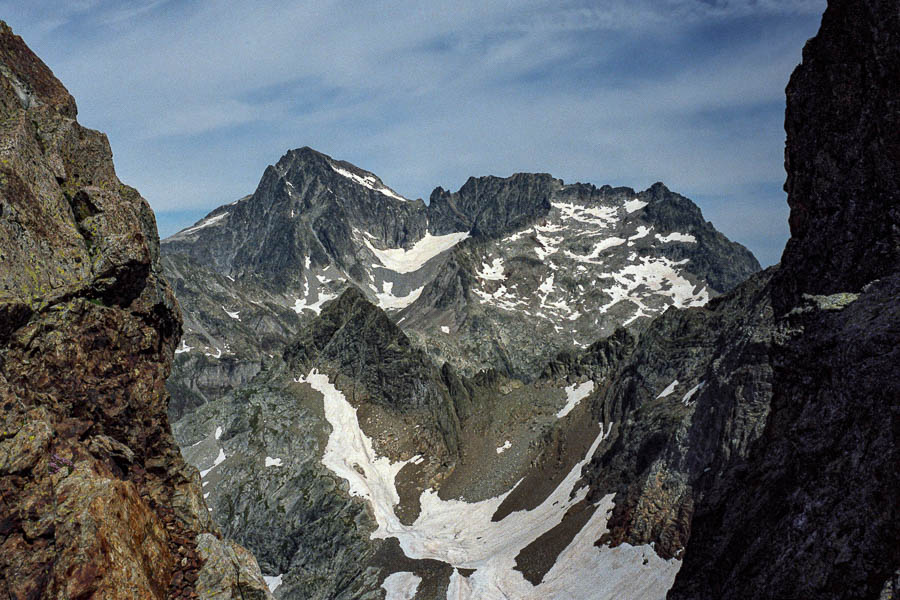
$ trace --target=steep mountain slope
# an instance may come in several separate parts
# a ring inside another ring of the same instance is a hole
[[[459,245],[437,276],[425,287],[419,299],[400,313],[398,322],[438,359],[450,361],[468,375],[490,366],[517,378],[532,379],[558,351],[587,347],[594,340],[611,334],[618,325],[641,325],[670,306],[701,306],[710,298],[728,290],[760,268],[749,252],[717,232],[691,201],[657,184],[639,194],[628,188],[596,187],[578,184],[558,187],[549,194],[547,211],[532,223],[510,225],[494,238],[475,238]],[[440,201],[464,206],[481,182],[470,180],[456,195],[433,193],[431,204],[440,207]],[[481,205],[491,205],[495,190],[477,190]]]
[[[900,390],[897,375],[900,362],[900,200],[897,188],[900,140],[900,6],[889,0],[858,2],[836,0],[829,3],[819,33],[804,48],[803,63],[795,70],[787,90],[787,183],[792,235],[770,293],[779,315],[785,312],[792,334],[772,352],[774,396],[764,434],[745,461],[737,461],[699,506],[683,569],[670,598],[810,597],[827,598],[896,598],[900,568],[900,516],[896,499],[900,481],[897,443]]]
[[[782,263],[699,306],[687,306],[697,287],[643,327],[620,328],[584,349],[574,343],[545,363],[541,376],[527,383],[510,377],[515,361],[469,378],[447,363],[439,370],[430,359],[456,353],[495,365],[502,353],[481,349],[464,327],[478,318],[491,339],[509,339],[515,324],[490,329],[507,309],[548,311],[526,325],[541,336],[540,318],[559,326],[567,321],[564,307],[594,302],[583,314],[597,316],[616,310],[610,277],[640,263],[681,260],[704,236],[683,203],[658,185],[644,193],[567,186],[541,175],[472,180],[456,195],[437,190],[431,199],[435,236],[464,231],[470,236],[444,255],[418,298],[392,317],[427,349],[428,357],[357,291],[348,291],[311,322],[291,349],[274,357],[250,384],[185,416],[176,426],[189,457],[204,468],[217,519],[260,554],[265,570],[282,575],[276,594],[285,599],[313,590],[314,597],[454,598],[531,597],[661,597],[672,584],[669,598],[888,598],[898,592],[897,444],[900,253],[896,181],[900,12],[894,2],[832,1],[788,88],[788,183],[792,236]],[[583,266],[597,282],[610,278],[599,300],[556,284]],[[729,287],[729,274],[696,254],[690,261],[709,283]],[[627,289],[615,293],[629,299],[620,324],[656,300]],[[666,272],[661,290],[671,292],[682,273]],[[443,347],[434,329],[464,339]],[[310,551],[309,539],[334,541],[325,551]],[[376,254],[381,264],[406,254]],[[526,217],[511,218],[510,205]],[[262,524],[276,522],[276,536]]]
[[[268,168],[254,194],[215,210],[195,225],[163,241],[163,266],[185,310],[186,332],[170,387],[174,397],[173,416],[218,396],[258,372],[267,354],[273,354],[347,285],[359,287],[370,300],[389,312],[422,348],[441,361],[449,361],[468,376],[487,366],[517,378],[532,379],[543,369],[547,354],[584,346],[623,323],[636,325],[669,306],[700,305],[760,268],[749,252],[715,231],[693,203],[657,184],[643,193],[624,188],[569,185],[543,174],[472,178],[456,193],[436,189],[429,204],[400,198],[372,174],[307,148],[288,152],[275,166]]]
[[[106,136],[78,125],[74,100],[51,72],[5,24],[0,22],[0,381],[0,499],[0,586],[10,598],[270,598],[254,558],[245,550],[222,538],[203,502],[196,470],[184,463],[172,436],[166,413],[168,397],[164,385],[181,331],[180,312],[170,289],[160,274],[156,225],[151,209],[137,191],[122,184],[116,177]]]
[[[579,476],[582,466],[611,430],[595,422],[584,400],[597,384],[584,373],[570,384],[550,377],[529,385],[486,372],[471,380],[458,376],[448,364],[440,369],[354,287],[326,307],[282,357],[273,360],[247,386],[186,414],[174,427],[187,458],[199,466],[215,519],[231,534],[254,551],[280,598],[376,598],[402,581],[415,581],[421,598],[463,597],[452,586],[474,586],[476,597],[548,597],[583,584],[586,570],[604,564],[620,564],[619,576],[606,579],[607,593],[664,594],[679,563],[658,557],[650,547],[615,549],[595,558],[592,543],[602,534],[610,499],[583,531],[570,528],[564,546],[579,565],[552,571],[540,582],[529,582],[530,570],[515,563],[529,545],[562,521],[570,509],[584,510],[589,489]],[[597,381],[603,378],[623,341],[618,337],[603,343],[589,372]]]

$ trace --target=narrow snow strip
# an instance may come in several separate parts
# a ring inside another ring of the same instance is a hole
[[[469,578],[462,576],[455,568],[451,575],[446,594],[447,600],[466,598],[475,598],[472,587],[469,582]]]
[[[594,382],[590,380],[579,384],[573,384],[565,388],[567,396],[567,404],[555,415],[559,418],[564,417],[579,404],[581,400],[587,397],[594,390]]]
[[[225,311],[227,315],[233,319],[240,321],[239,312],[234,312],[228,311],[223,305],[222,307],[223,311]]]
[[[270,592],[274,592],[282,583],[282,579],[284,574],[281,574],[277,576],[268,576],[264,575],[263,577],[270,591]]]
[[[230,214],[229,212],[225,212],[218,215],[211,217],[205,219],[196,225],[190,228],[184,230],[179,234],[184,235],[194,233],[209,226],[213,225],[217,223]]]
[[[496,448],[496,450],[497,454],[501,454],[512,446],[511,442],[507,439],[502,446]]]
[[[676,378],[675,380],[670,383],[656,398],[664,398],[670,395],[675,389],[679,382]]]
[[[469,232],[458,232],[440,236],[433,236],[428,233],[408,250],[403,248],[381,250],[376,248],[366,239],[364,243],[368,248],[378,259],[383,267],[398,273],[409,273],[418,270],[430,259],[451,248],[469,236]]]
[[[331,168],[337,173],[364,187],[390,197],[404,201],[409,201],[386,186],[379,182],[375,176],[370,174],[369,175],[361,176],[340,168],[332,164]]]
[[[392,508],[400,501],[394,482],[396,475],[409,461],[393,463],[386,457],[376,457],[372,442],[360,429],[356,414],[356,408],[352,407],[341,392],[334,387],[325,374],[320,374],[314,369],[305,377],[294,379],[299,383],[307,383],[324,396],[323,402],[326,419],[332,428],[322,460],[322,464],[349,483],[349,494],[369,500],[379,527],[372,537],[386,537],[387,530],[399,529],[403,527]]]
[[[691,399],[695,394],[698,391],[705,385],[705,382],[700,382],[695,386],[688,391],[683,397],[681,402],[686,405],[690,405]]]
[[[636,199],[629,200],[624,203],[624,207],[627,213],[632,213],[645,207],[648,203],[635,198]]]
[[[267,456],[265,458],[265,467],[282,467],[282,458],[274,458]]]
[[[213,465],[207,469],[200,471],[201,480],[203,478],[211,471],[220,464],[227,458],[225,454],[224,449],[220,448],[219,453],[214,461]]]
[[[383,284],[383,292],[377,293],[378,304],[383,310],[396,309],[401,309],[413,303],[422,293],[424,286],[415,289],[405,296],[395,296],[392,294],[393,282],[384,281]]]
[[[411,600],[415,595],[422,580],[421,578],[410,572],[397,572],[388,576],[383,582],[381,587],[386,590],[385,600]]]
[[[663,236],[656,234],[656,239],[664,243],[673,242],[677,242],[696,243],[696,239],[693,235],[677,232],[673,232]]]
[[[175,349],[177,350],[173,353],[178,354],[191,351],[193,347],[188,346],[185,341],[185,340],[182,339],[181,346]]]

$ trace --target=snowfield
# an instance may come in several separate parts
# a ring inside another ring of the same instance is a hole
[[[477,570],[469,577],[463,577],[455,570],[447,590],[448,600],[554,599],[623,599],[664,598],[680,566],[680,561],[660,559],[650,547],[633,547],[626,544],[615,548],[597,548],[593,544],[606,530],[607,517],[613,506],[612,493],[601,500],[589,521],[562,553],[538,586],[531,585],[514,567],[516,556],[537,538],[559,524],[567,510],[587,497],[587,486],[577,487],[582,469],[613,426],[602,427],[586,455],[542,504],[532,510],[517,511],[496,522],[490,520],[511,490],[497,497],[474,503],[457,500],[442,500],[433,489],[425,490],[420,497],[421,511],[413,525],[406,526],[395,516],[394,507],[400,502],[394,479],[402,468],[420,457],[393,463],[386,457],[376,457],[372,442],[360,428],[355,409],[325,375],[313,370],[306,376],[294,380],[299,383],[306,383],[322,394],[326,419],[332,427],[322,461],[327,468],[349,483],[349,494],[365,499],[371,506],[377,525],[373,538],[397,538],[403,551],[409,558],[441,560],[454,567]],[[410,574],[397,573],[384,583],[390,599],[407,599],[415,590]],[[583,383],[576,394],[585,393],[589,386]]]
[[[428,233],[408,250],[403,248],[381,250],[376,248],[366,239],[364,241],[365,245],[380,261],[382,265],[376,265],[398,273],[410,273],[418,270],[430,259],[451,248],[469,236],[469,232],[459,232],[440,236],[433,236]]]

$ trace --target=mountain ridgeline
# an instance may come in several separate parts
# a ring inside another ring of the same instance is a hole
[[[697,306],[726,291],[760,268],[750,252],[717,232],[692,202],[657,183],[646,191],[565,183],[543,173],[469,179],[457,193],[435,189],[428,204],[404,199],[370,173],[307,148],[290,151],[275,165],[267,168],[255,193],[211,212],[206,218],[162,242],[163,266],[185,309],[185,335],[171,383],[174,417],[246,381],[262,367],[263,359],[297,336],[306,321],[349,286],[358,287],[370,301],[387,311],[419,347],[469,376],[488,368],[525,381],[533,380],[555,353],[583,348],[622,324],[640,326],[670,306]]]
[[[761,271],[748,251],[717,233],[689,200],[657,184],[645,191],[567,183],[542,174],[472,178],[457,192],[435,189],[428,204],[403,199],[374,175],[306,148],[290,152],[266,171],[256,193],[219,209],[163,243],[163,265],[185,307],[186,331],[170,382],[175,433],[189,461],[201,468],[208,501],[225,532],[254,551],[278,598],[494,599],[507,598],[887,598],[897,594],[898,552],[896,413],[899,332],[897,151],[899,15],[895,3],[832,1],[788,88],[786,163],[792,234],[781,265]]]

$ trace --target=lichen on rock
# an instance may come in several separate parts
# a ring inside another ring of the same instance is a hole
[[[181,315],[171,289],[160,275],[158,237],[153,213],[138,192],[117,180],[106,135],[77,124],[75,102],[56,77],[4,23],[0,23],[0,408],[0,587],[12,598],[207,598],[194,585],[208,569],[197,547],[198,535],[219,535],[202,500],[196,470],[184,463],[168,426],[166,381],[181,332]],[[255,560],[244,551],[240,558],[244,572],[259,575]],[[233,583],[224,597],[238,597],[245,584]]]

